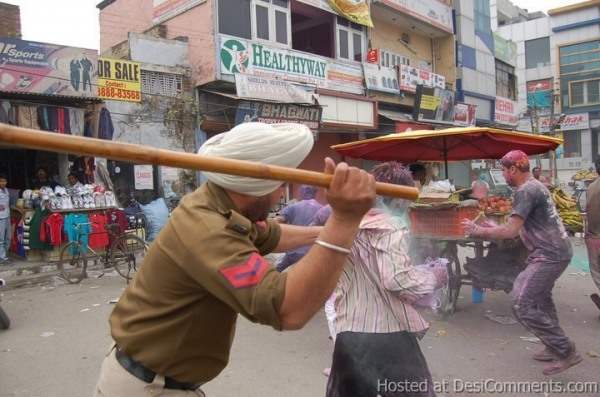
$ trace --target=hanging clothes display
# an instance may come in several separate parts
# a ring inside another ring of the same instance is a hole
[[[70,108],[68,110],[69,113],[70,131],[72,135],[83,136],[84,132],[84,109]]]
[[[85,214],[77,213],[73,213],[65,216],[64,221],[64,229],[69,241],[80,241],[82,244],[87,253],[88,239],[90,231],[89,220],[88,216]],[[71,252],[71,254],[76,254],[76,252]]]
[[[42,226],[40,232],[40,239],[45,242],[50,244],[55,247],[58,247],[66,241],[63,231],[64,220],[62,215],[58,213],[54,213],[46,217],[42,222]]]
[[[42,224],[42,220],[49,214],[49,210],[43,210],[37,207],[29,223],[29,243],[28,245],[30,249],[49,250],[53,249],[51,245],[45,242],[40,239],[40,231]]]
[[[24,242],[24,234],[25,236],[24,227],[24,222],[22,218],[16,217],[12,217],[11,222],[13,233],[10,249],[11,252],[21,257],[26,257],[26,252]]]
[[[111,116],[109,110],[103,107],[100,112],[99,128],[98,133],[98,138],[108,140],[112,140],[114,129]]]
[[[36,129],[40,129],[38,122],[37,110],[37,106],[23,105],[17,105],[17,121],[19,126],[26,128]]]
[[[13,125],[17,125],[16,107],[12,106],[11,102],[6,100],[0,100],[0,122]]]
[[[89,215],[89,220],[91,224],[91,233],[89,237],[89,246],[94,249],[103,248],[107,247],[109,243],[109,237],[107,231],[106,232],[107,216],[98,212],[93,214]]]
[[[78,157],[73,163],[71,167],[71,171],[78,175],[81,179],[80,182],[84,184],[91,184],[95,183],[94,170],[95,172],[95,158],[86,156],[84,157]]]

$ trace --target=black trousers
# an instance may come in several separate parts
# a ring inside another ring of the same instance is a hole
[[[327,387],[326,397],[397,397],[401,396],[420,397],[435,397],[434,387],[428,367],[415,335],[408,332],[380,333],[369,333],[343,332],[337,335],[334,349],[332,366]]]

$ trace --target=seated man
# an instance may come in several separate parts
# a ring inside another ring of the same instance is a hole
[[[424,335],[429,325],[413,306],[414,302],[431,294],[446,283],[447,277],[446,269],[437,267],[431,269],[413,266],[408,251],[408,231],[402,218],[408,207],[408,201],[378,197],[376,205],[363,218],[342,275],[329,302],[333,303],[334,314],[329,306],[326,310],[330,326],[335,331],[335,345],[327,392],[328,397],[388,395],[381,383],[384,378],[394,382],[413,382],[425,385],[422,391],[410,396],[435,396],[429,368],[416,340]],[[389,162],[378,165],[372,172],[376,181],[410,186],[414,186],[410,171],[399,163]]]

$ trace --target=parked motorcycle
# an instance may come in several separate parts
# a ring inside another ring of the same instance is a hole
[[[10,326],[10,320],[0,305],[0,330],[4,330],[9,328]],[[4,280],[0,278],[0,288],[4,287],[6,284]]]

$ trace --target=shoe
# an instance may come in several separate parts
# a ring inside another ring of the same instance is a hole
[[[591,293],[590,297],[593,302],[597,307],[600,311],[600,295],[596,293],[592,294]]]
[[[545,362],[554,361],[558,359],[554,352],[552,352],[549,348],[545,347],[544,349],[534,354],[532,358],[535,360]]]
[[[551,364],[547,365],[543,370],[543,374],[547,376],[552,376],[561,373],[565,371],[571,367],[576,365],[580,363],[583,359],[577,352],[574,347],[571,352],[567,357],[562,359],[558,359]]]

